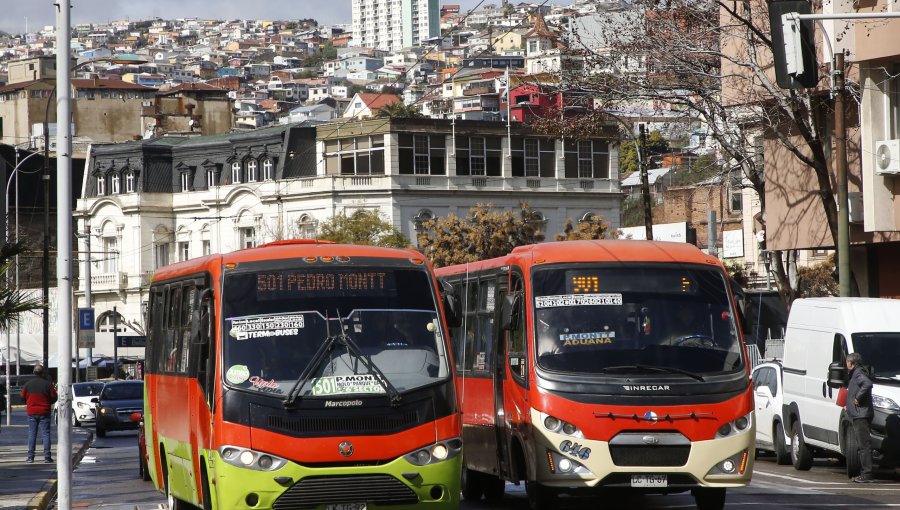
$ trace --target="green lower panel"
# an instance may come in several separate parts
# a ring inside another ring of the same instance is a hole
[[[414,466],[402,458],[379,466],[312,468],[289,462],[278,470],[266,472],[236,467],[223,461],[216,450],[205,454],[210,461],[208,470],[212,481],[212,495],[216,509],[269,509],[292,486],[311,476],[323,481],[325,477],[344,477],[354,475],[389,475],[391,484],[397,488],[399,483],[411,489],[417,498],[417,502],[400,505],[384,505],[368,504],[368,510],[381,509],[399,509],[426,508],[455,510],[459,507],[461,454],[445,461],[425,466]],[[362,502],[354,496],[349,496],[347,503]],[[347,487],[348,483],[342,482],[341,487]]]

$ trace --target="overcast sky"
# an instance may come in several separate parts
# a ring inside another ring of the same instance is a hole
[[[85,23],[101,23],[122,19],[136,20],[157,17],[168,19],[191,17],[222,19],[286,19],[315,18],[321,23],[350,23],[351,0],[151,0],[142,2],[123,0],[71,0],[72,10],[72,24]],[[27,19],[28,30],[34,32],[46,25],[55,25],[55,13],[54,0],[0,0],[3,6],[0,22],[0,30],[16,34],[25,32]],[[459,4],[464,9],[474,7],[479,0],[445,0],[441,4]],[[550,0],[556,4],[569,4],[572,0]],[[495,3],[499,5],[500,0],[486,0],[485,4]]]

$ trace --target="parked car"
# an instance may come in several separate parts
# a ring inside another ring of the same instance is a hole
[[[96,433],[98,437],[104,437],[108,431],[121,430],[134,430],[139,428],[139,422],[132,421],[131,415],[136,412],[143,412],[143,381],[112,381],[105,384],[99,396],[92,400],[97,406]]]
[[[131,421],[139,423],[138,444],[138,453],[139,475],[143,481],[150,481],[151,477],[148,466],[148,460],[146,446],[146,439],[142,412],[135,412],[130,415]]]
[[[93,423],[96,419],[96,407],[92,400],[100,395],[104,382],[92,381],[90,382],[81,382],[72,384],[73,392],[71,422],[73,426],[80,426],[86,423]],[[53,404],[53,420],[57,420],[58,415],[57,402]]]
[[[814,455],[844,456],[848,476],[856,476],[860,470],[855,434],[843,408],[837,405],[839,388],[846,383],[847,373],[845,362],[848,353],[860,353],[873,378],[872,399],[874,414],[871,430],[871,442],[874,460],[881,466],[895,466],[900,460],[900,331],[900,300],[867,298],[812,298],[797,300],[792,304],[785,339],[785,351],[783,361],[783,389],[785,430],[790,432],[792,463],[797,470],[811,469]]]
[[[769,361],[758,365],[753,369],[752,376],[757,424],[756,433],[756,449],[774,452],[777,464],[784,465],[791,463],[790,451],[785,436],[782,416],[783,390],[782,365],[777,361]]]

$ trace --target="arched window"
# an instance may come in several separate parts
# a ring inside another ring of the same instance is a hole
[[[101,174],[96,175],[97,185],[97,196],[106,196],[106,177]]]
[[[266,158],[263,163],[263,180],[274,180],[274,166],[273,162],[271,158]]]
[[[241,163],[238,161],[233,162],[231,167],[232,171],[232,184],[236,184],[241,182]]]
[[[108,311],[100,314],[96,321],[96,332],[102,332],[111,333],[115,331],[119,333],[123,333],[127,331],[125,318],[120,313],[116,312],[117,316],[114,316],[114,311]]]
[[[120,194],[120,175],[116,172],[111,173],[111,194]]]
[[[125,193],[131,193],[135,191],[135,177],[133,171],[127,171],[125,174]]]
[[[256,182],[258,179],[257,172],[258,164],[256,160],[251,159],[247,163],[247,182]]]
[[[298,221],[299,237],[305,239],[316,239],[317,221],[307,214],[303,214]]]
[[[584,213],[580,219],[579,222],[584,223],[588,223],[592,221],[595,214],[593,211],[589,211],[585,213]]]
[[[424,228],[424,223],[434,218],[433,212],[427,209],[422,209],[414,216],[413,220],[416,232],[422,232]]]

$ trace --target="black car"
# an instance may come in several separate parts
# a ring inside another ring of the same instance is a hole
[[[131,420],[131,415],[136,412],[143,412],[143,381],[112,381],[106,383],[98,398],[94,400],[97,406],[96,433],[98,437],[105,437],[107,431],[137,429],[140,423]]]

